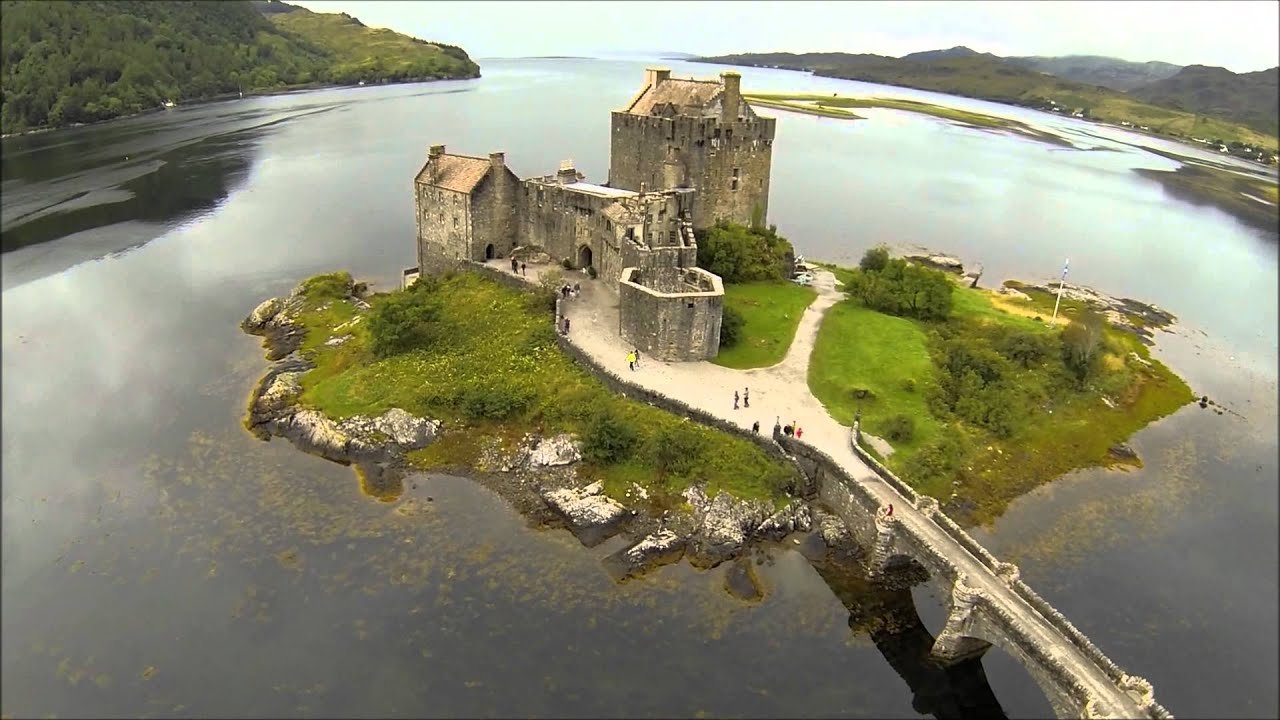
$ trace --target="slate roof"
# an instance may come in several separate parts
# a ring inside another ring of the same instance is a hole
[[[430,158],[420,171],[416,179],[419,182],[455,192],[471,193],[492,168],[491,161],[487,158],[480,158],[450,154],[443,154],[434,158]]]
[[[655,85],[650,85],[625,111],[633,114],[650,115],[662,112],[663,106],[669,104],[674,106],[677,114],[687,114],[700,115],[709,110],[720,96],[723,89],[719,81],[709,81],[674,79],[667,79]]]

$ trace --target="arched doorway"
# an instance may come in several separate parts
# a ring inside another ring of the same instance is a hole
[[[486,246],[485,251],[485,260],[491,260],[496,257],[496,253],[495,246],[491,243]]]
[[[581,245],[578,251],[578,262],[577,264],[580,269],[590,268],[592,264],[592,251],[590,247],[586,245]]]

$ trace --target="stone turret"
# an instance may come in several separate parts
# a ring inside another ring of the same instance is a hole
[[[723,93],[721,102],[722,112],[722,122],[734,122],[738,117],[741,100],[740,84],[741,78],[740,73],[729,71],[721,73],[721,78],[723,86]]]

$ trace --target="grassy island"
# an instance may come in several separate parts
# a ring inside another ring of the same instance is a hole
[[[744,98],[754,104],[827,117],[846,119],[865,119],[848,108],[878,108],[902,110],[931,116],[968,126],[1013,132],[1047,142],[1064,145],[1066,141],[1051,134],[1037,130],[1019,121],[962,110],[913,100],[871,97],[852,97],[833,95],[793,94],[744,94]]]
[[[394,407],[444,422],[445,433],[427,448],[410,453],[409,460],[417,469],[476,468],[486,448],[496,443],[510,451],[527,432],[575,432],[582,441],[585,466],[578,473],[603,480],[606,493],[620,500],[633,482],[646,490],[655,507],[678,507],[683,501],[679,493],[691,484],[706,481],[709,493],[725,491],[739,498],[781,500],[796,474],[793,468],[769,456],[753,443],[615,394],[570,359],[559,347],[550,321],[555,292],[549,289],[513,290],[472,272],[422,278],[408,289],[371,296],[365,311],[345,295],[351,278],[341,273],[314,277],[304,285],[305,308],[296,316],[307,332],[301,349],[316,365],[302,377],[300,404],[338,421],[356,415],[375,416]],[[339,344],[325,344],[334,338],[348,337]]]
[[[1048,325],[1055,297],[1045,290],[1009,282],[1003,292],[962,287],[939,271],[911,265],[880,248],[869,252],[858,269],[830,267],[850,293],[828,311],[816,340],[808,378],[810,388],[838,421],[850,425],[860,410],[864,431],[886,439],[894,450],[885,463],[918,490],[940,499],[961,519],[983,523],[999,515],[1009,500],[1077,468],[1142,462],[1135,456],[1115,449],[1137,430],[1192,401],[1188,385],[1152,356],[1142,337],[1169,316],[1131,301],[1108,309],[1089,299],[1063,298],[1058,324]]]

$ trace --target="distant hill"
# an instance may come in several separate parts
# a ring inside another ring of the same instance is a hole
[[[1134,89],[1129,93],[1134,97],[1150,103],[1195,113],[1227,118],[1273,135],[1280,134],[1280,66],[1262,71],[1240,74],[1218,67],[1190,65],[1171,76]]]
[[[118,0],[112,2],[7,0],[0,2],[0,78],[3,89],[0,129],[5,134],[41,127],[55,127],[104,120],[155,108],[167,101],[180,102],[306,86],[478,77],[478,67],[461,48],[419,40],[392,32],[367,28],[349,15],[315,13],[286,3],[234,0],[189,2]]]
[[[929,62],[959,58],[982,57],[1000,61],[1000,57],[990,53],[981,53],[964,46],[957,46],[949,49],[918,52],[903,56],[899,59],[920,62]]]
[[[1130,94],[1094,84],[1058,77],[1009,59],[960,47],[917,53],[899,58],[868,54],[830,53],[748,53],[698,58],[700,62],[804,70],[822,76],[915,88],[1053,111],[1082,111],[1085,117],[1115,123],[1126,122],[1178,137],[1218,138],[1276,151],[1278,143],[1274,129],[1277,113],[1273,108],[1269,119],[1257,106],[1267,97],[1275,104],[1275,72],[1251,73],[1240,78],[1271,75],[1270,96],[1260,89],[1266,84],[1262,78],[1247,80],[1249,91],[1243,90],[1216,103],[1206,99],[1208,82],[1191,81],[1185,84],[1200,88],[1201,102],[1191,102],[1181,84],[1167,90],[1159,103],[1143,100],[1139,89]],[[1157,89],[1187,71],[1186,67],[1173,76],[1144,87]],[[1216,107],[1215,111],[1196,111],[1200,107]],[[1249,111],[1244,111],[1246,94]]]
[[[1172,76],[1183,67],[1162,61],[1135,62],[1104,56],[1080,55],[1055,57],[1040,56],[1004,57],[1006,61],[1022,67],[1065,79],[1126,92],[1143,85]]]

